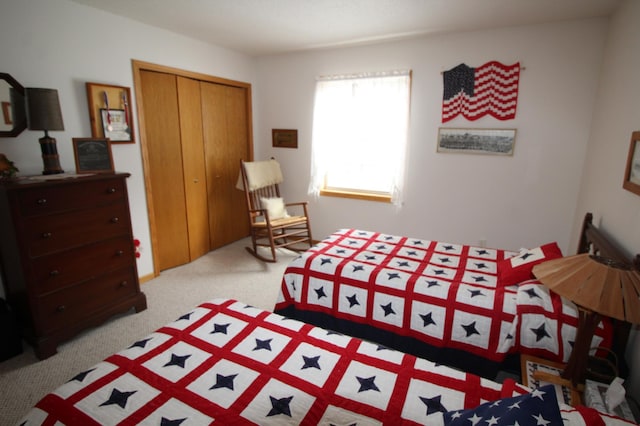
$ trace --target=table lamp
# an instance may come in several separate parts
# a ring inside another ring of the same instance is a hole
[[[576,304],[579,312],[579,318],[575,341],[570,357],[561,377],[570,381],[573,386],[584,383],[591,342],[596,328],[602,315],[635,324],[640,324],[640,273],[627,264],[599,256],[587,254],[580,254],[548,261],[534,266],[533,272],[537,279],[554,292]]]
[[[56,140],[48,135],[48,131],[64,130],[64,126],[58,96],[58,92],[54,89],[32,88],[26,88],[27,122],[29,130],[44,130],[45,134],[39,141],[41,148],[44,166],[43,175],[64,173],[60,165],[56,144]]]

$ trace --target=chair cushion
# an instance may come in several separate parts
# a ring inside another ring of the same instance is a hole
[[[274,220],[282,218],[289,217],[285,207],[284,202],[282,198],[261,198],[262,208],[266,210],[268,214],[269,220]]]

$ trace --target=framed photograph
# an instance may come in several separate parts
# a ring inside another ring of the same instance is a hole
[[[272,129],[272,147],[297,148],[298,146],[298,133],[297,129]]]
[[[566,365],[546,360],[529,355],[526,355],[521,358],[521,373],[522,381],[524,385],[532,388],[536,388],[551,384],[555,386],[558,400],[570,405],[578,405],[581,401],[579,392],[569,386],[570,382],[565,379],[561,379],[560,375],[563,371]]]
[[[109,139],[105,138],[73,138],[73,146],[77,174],[90,173],[114,173],[114,167],[111,149],[111,143]]]
[[[127,123],[127,116],[124,109],[100,109],[101,119],[104,137],[108,138],[112,141],[118,141],[129,140],[131,137],[129,133],[131,129]]]
[[[93,138],[106,138],[110,139],[111,143],[135,143],[135,137],[134,128],[131,111],[131,95],[128,87],[87,82],[86,86],[92,134]]]
[[[457,128],[440,128],[438,133],[437,152],[446,153],[454,153],[487,154],[509,156],[513,155],[516,133],[516,129],[479,129]]]
[[[623,183],[623,188],[628,190],[640,196],[640,131],[634,131],[632,134],[628,155],[624,180]]]

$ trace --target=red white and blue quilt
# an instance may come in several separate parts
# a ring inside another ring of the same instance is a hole
[[[446,411],[471,408],[486,402],[523,393],[523,388],[513,382],[503,385],[367,342],[299,322],[231,300],[222,299],[205,303],[150,335],[75,377],[40,401],[25,417],[22,425],[63,424],[69,425],[162,424],[202,425],[211,423],[228,425],[271,424],[396,424],[418,425],[442,417]]]
[[[558,404],[553,390],[542,388],[532,392],[510,379],[501,384],[378,345],[299,322],[228,299],[218,299],[203,304],[89,369],[79,373],[57,389],[44,397],[21,420],[21,425],[209,425],[441,425],[481,421],[491,424],[568,424],[572,425],[599,424],[586,421],[585,413],[602,422],[603,417],[593,410],[579,411]]]
[[[492,377],[508,355],[526,353],[561,362],[568,360],[577,325],[577,310],[574,304],[560,297],[535,280],[526,281],[518,285],[501,286],[498,277],[498,266],[502,260],[515,256],[515,252],[384,234],[354,229],[345,229],[336,232],[293,260],[285,270],[275,312],[347,334],[376,341],[390,347]],[[594,345],[610,346],[611,342],[611,324],[602,323],[594,339]]]

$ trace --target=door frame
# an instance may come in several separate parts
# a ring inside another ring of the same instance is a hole
[[[142,91],[141,76],[142,71],[158,72],[224,85],[245,89],[247,97],[246,101],[248,122],[247,128],[249,161],[253,161],[253,139],[252,96],[250,83],[242,82],[166,66],[133,59],[132,64],[135,99],[138,123],[140,145],[142,156],[144,181],[147,204],[147,209],[150,232],[151,247],[153,264],[153,277],[159,276],[157,253],[157,231],[153,198],[149,173],[150,168],[149,151],[149,144],[146,133],[146,126],[144,114],[144,99]]]

